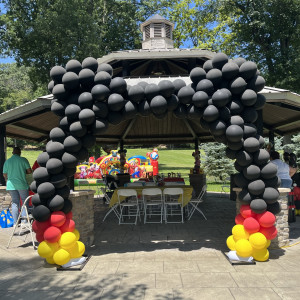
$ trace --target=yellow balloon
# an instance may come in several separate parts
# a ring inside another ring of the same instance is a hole
[[[68,249],[69,254],[70,252],[71,258],[78,258],[82,256],[84,254],[85,250],[85,246],[82,242],[78,241],[77,241],[72,248]]]
[[[236,250],[235,247],[235,241],[233,237],[233,235],[232,235],[228,237],[226,243],[227,243],[227,247],[231,250],[233,251]]]
[[[271,240],[267,240],[266,248],[268,248],[270,246]]]
[[[62,248],[67,249],[71,248],[76,241],[76,235],[72,232],[66,232],[62,234],[60,239],[58,243]]]
[[[80,239],[80,235],[79,231],[75,228],[73,232],[74,233],[76,237],[76,241],[78,241]]]
[[[54,253],[53,258],[54,262],[58,265],[63,265],[67,263],[70,259],[70,255],[69,252],[64,249],[60,249]]]
[[[58,243],[50,243],[46,241],[43,241],[39,244],[38,249],[38,253],[41,257],[45,258],[52,257],[55,251],[57,251],[59,247]]]
[[[266,248],[267,243],[267,239],[266,238],[262,233],[258,232],[255,233],[250,235],[249,240],[249,241],[253,248],[257,249],[261,249]]]
[[[259,250],[255,249],[254,250],[252,255],[255,260],[260,261],[265,261],[269,259],[269,251],[265,248]]]
[[[53,261],[53,257],[50,257],[46,258],[47,263],[51,264],[55,264],[54,259]]]
[[[249,237],[249,233],[246,231],[245,230],[243,225],[239,224],[237,225],[235,225],[232,229],[232,233],[234,237],[235,242],[236,241],[242,239],[248,239]]]
[[[253,249],[249,241],[245,239],[241,239],[237,241],[235,245],[236,249],[237,256],[238,255],[242,257],[248,257],[252,255]]]

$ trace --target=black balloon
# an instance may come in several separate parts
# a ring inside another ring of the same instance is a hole
[[[111,113],[110,111],[108,115],[107,119],[108,117],[108,122],[114,125],[118,125],[120,123],[124,120],[123,115],[119,112],[115,112],[111,111]]]
[[[64,167],[71,168],[75,167],[77,165],[78,161],[78,159],[76,155],[72,153],[66,152],[65,152],[62,157],[62,162],[64,166]]]
[[[58,211],[62,210],[62,209],[64,206],[64,200],[60,195],[56,195],[54,196],[50,199],[48,200],[47,205],[51,211]]]
[[[209,126],[211,133],[215,136],[225,135],[226,129],[226,123],[224,121],[220,120],[217,120],[209,124]]]
[[[109,111],[107,103],[103,102],[97,102],[95,103],[94,104],[92,109],[94,112],[96,117],[101,118],[106,118],[108,114]]]
[[[81,149],[82,145],[82,143],[80,139],[73,136],[68,136],[64,141],[64,147],[66,151],[71,152],[77,152]]]
[[[50,139],[53,141],[62,143],[64,140],[66,136],[65,132],[60,128],[58,127],[56,127],[52,129],[49,134]],[[42,152],[45,153],[47,152]]]
[[[264,179],[264,180],[266,187],[271,187],[276,188],[280,187],[281,183],[281,181],[279,177],[278,176],[274,176],[273,178],[268,179]]]
[[[59,188],[60,188],[66,185],[67,183],[67,176],[63,173],[59,173],[61,174],[52,175],[50,178],[49,182],[53,184],[56,189]]]
[[[143,116],[147,116],[151,113],[150,106],[148,102],[148,101],[145,100],[141,102],[138,105],[138,110],[139,114]]]
[[[237,64],[232,62],[227,62],[222,68],[222,72],[223,78],[228,79],[226,80],[231,80],[238,76],[239,72],[239,68]]]
[[[55,174],[59,174],[63,169],[63,164],[61,160],[56,158],[52,158],[48,160],[46,166],[48,173],[53,175]]]
[[[111,65],[105,63],[101,63],[98,67],[97,72],[99,72],[104,71],[108,73],[112,76],[113,74],[113,69]]]
[[[243,130],[244,126],[244,122],[243,118],[239,117],[241,116],[236,115],[234,117],[233,115],[230,119],[229,124],[232,125],[236,125],[240,126]]]
[[[112,92],[112,93],[116,93],[121,94],[125,92],[127,88],[127,84],[125,80],[123,78],[119,77],[116,77],[111,80],[109,87]]]
[[[187,109],[186,105],[182,104],[180,104],[174,111],[175,116],[178,118],[186,118],[187,114]]]
[[[39,222],[44,222],[48,220],[50,218],[51,212],[45,205],[40,205],[36,207],[35,206],[32,212],[32,214],[35,220],[37,220]]]
[[[202,91],[199,91],[195,93],[192,98],[192,103],[197,107],[203,108],[207,106],[208,104],[209,97],[206,93]]]
[[[174,110],[178,107],[179,103],[179,101],[178,97],[174,94],[172,95],[170,95],[172,96],[166,99],[167,101],[167,108],[169,111],[173,111]]]
[[[69,200],[65,200],[64,202],[64,206],[62,210],[65,214],[69,213],[72,209],[72,205],[73,206],[71,201]]]
[[[236,151],[240,150],[243,146],[243,139],[241,139],[241,140],[237,142],[233,142],[229,141],[227,143],[228,148],[230,148],[232,150]]]
[[[190,77],[193,83],[197,84],[201,80],[206,78],[206,74],[205,70],[199,67],[195,67],[197,68],[192,69],[190,73]]]
[[[46,167],[46,164],[49,159],[50,159],[49,154],[45,151],[46,152],[42,152],[41,155],[40,153],[37,159],[37,164],[38,162],[39,166],[44,167]]]
[[[81,108],[80,109],[79,105],[74,104],[70,104],[66,107],[65,112],[66,117],[67,115],[68,120],[65,121],[71,120],[70,121],[78,120],[79,112],[80,114]],[[62,129],[65,131],[63,128]]]
[[[226,135],[227,139],[231,142],[238,142],[242,139],[243,135],[243,129],[238,125],[231,125],[227,127],[226,131]]]
[[[245,59],[241,57],[237,57],[239,58],[235,58],[233,61],[233,63],[237,64],[239,68],[245,61],[246,63],[246,59]]]
[[[249,153],[243,150],[241,150],[237,153],[236,157],[238,164],[244,167],[248,166],[252,163],[253,159],[253,156]]]
[[[34,179],[34,181],[32,181],[30,185],[30,189],[33,193],[37,193],[37,183]]]
[[[213,57],[212,62],[213,67],[219,69],[220,71],[227,62],[228,62],[228,58],[226,54],[222,53],[218,53]]]
[[[262,199],[255,199],[251,201],[250,206],[251,210],[256,213],[259,214],[260,214],[266,211],[267,210],[267,206],[266,202]]]
[[[79,73],[79,81],[82,87],[85,88],[91,88],[94,84],[94,72],[92,70],[88,69],[82,69]]]
[[[73,90],[78,88],[79,86],[79,77],[76,73],[72,72],[68,72],[63,75],[62,82],[64,85],[65,89],[69,90]]]
[[[265,188],[265,182],[260,179],[253,181],[248,184],[248,189],[250,193],[256,196],[258,196],[262,194]]]
[[[114,93],[115,94],[111,94],[108,99],[108,106],[111,111],[119,111],[124,107],[125,103],[125,101],[122,95]]]
[[[141,102],[145,97],[144,88],[139,85],[135,85],[130,88],[128,92],[128,96],[131,101],[137,103]]]
[[[104,71],[101,71],[99,72],[95,75],[94,80],[95,84],[98,85],[98,84],[103,85],[107,87],[110,85],[111,81],[111,76],[108,72]]]
[[[256,165],[263,165],[267,163],[270,158],[269,152],[264,149],[260,149],[260,150],[254,153],[253,156],[254,161]]]
[[[259,140],[257,140],[257,139],[253,137],[250,137],[244,140],[244,147],[246,151],[251,153],[256,152],[259,150],[260,146]]]
[[[79,122],[79,121],[72,123],[70,126],[69,130],[71,134],[72,135],[78,137],[83,137],[87,132],[87,127]]]
[[[228,122],[231,118],[231,113],[229,108],[225,106],[226,107],[223,107],[219,108],[219,116],[220,120],[225,121],[223,122]]]
[[[55,193],[55,188],[53,184],[49,182],[45,182],[43,183],[42,183],[38,186],[37,191],[41,199],[46,199],[52,197]]]
[[[207,122],[212,122],[218,119],[219,117],[219,112],[217,108],[213,105],[208,105],[205,109],[203,113],[203,119]]]
[[[125,117],[125,119],[131,119],[135,117],[137,112],[137,105],[134,103],[130,101],[127,101],[122,111],[122,113]]]
[[[267,204],[271,204],[276,202],[278,200],[279,196],[279,191],[276,189],[272,187],[266,187],[262,196],[262,197]]]
[[[255,137],[257,133],[257,129],[256,126],[250,123],[246,123],[245,125],[244,123],[244,138],[246,139],[250,137]]]
[[[267,211],[268,211],[274,214],[275,215],[277,215],[281,210],[281,206],[279,202],[277,200],[275,203],[269,204],[267,206]]]
[[[91,109],[93,105],[93,98],[91,93],[87,92],[83,92],[82,95],[81,93],[78,99],[78,105],[79,105],[81,109],[89,108]]]
[[[80,74],[78,73],[82,70],[82,66],[81,63],[77,60],[71,59],[73,60],[68,61],[66,65],[66,71],[69,72],[73,72],[77,74]]]
[[[50,74],[50,76],[54,82],[59,83],[63,82],[62,81],[62,79],[63,75],[67,72],[66,71],[63,67],[59,66],[55,66],[51,69]]]
[[[178,97],[179,101],[183,104],[188,104],[192,103],[192,99],[195,92],[191,87],[187,86],[185,86],[180,89],[178,93]]]
[[[161,80],[158,85],[160,89],[160,93],[163,97],[167,98],[171,96],[174,93],[175,89],[175,88],[172,82],[168,80]]]
[[[237,77],[237,78],[233,80],[229,83],[229,87],[232,94],[241,94],[246,90],[247,84],[245,80],[241,77]]]
[[[222,80],[222,72],[218,69],[213,69],[209,71],[206,75],[206,79],[210,80],[213,84],[215,88],[219,87],[220,84]]]
[[[256,76],[255,75],[257,71],[257,66],[254,62],[250,61],[246,61],[240,66],[239,71],[240,76],[246,80],[248,80],[254,76]]]
[[[257,112],[254,108],[250,107],[246,107],[242,113],[242,116],[246,124],[247,123],[253,123],[257,120],[258,116]]]
[[[56,101],[52,103],[51,107],[51,111],[57,115],[60,116],[64,116],[65,112],[65,109],[67,105],[64,101]]]
[[[207,72],[212,69],[213,69],[213,67],[212,60],[207,60],[203,65],[203,69]]]
[[[209,80],[208,79],[204,79],[202,80],[198,83],[196,87],[196,91],[202,91],[206,92],[210,97],[214,92],[214,87],[213,83]]]
[[[264,106],[266,102],[266,100],[265,96],[261,94],[257,94],[257,100],[255,104],[254,103],[254,108],[257,110],[261,110]]]
[[[49,155],[50,158],[60,158],[62,155],[64,151],[64,147],[62,143],[49,141],[46,146],[46,150]]]
[[[253,200],[253,196],[251,196],[251,195],[248,190],[248,189],[244,187],[240,193],[238,194],[238,198],[246,204],[248,204]]]
[[[98,63],[96,59],[92,57],[89,57],[85,58],[82,62],[82,68],[87,68],[93,71],[94,72],[96,72],[98,68]]]
[[[44,183],[42,182],[47,182],[49,179],[49,174],[46,168],[44,167],[40,167],[36,169],[35,169],[33,173],[33,179],[39,184]]]
[[[94,135],[101,134],[105,132],[108,126],[108,125],[107,121],[103,119],[98,119],[100,120],[96,120],[93,125],[92,130],[92,131]]]
[[[95,114],[93,110],[91,109],[86,109],[88,108],[81,110],[81,112],[79,114],[79,120],[81,123],[82,124],[87,126],[93,124],[95,120]]]
[[[230,101],[230,97],[229,93],[226,92],[225,89],[219,89],[212,95],[212,99],[213,105],[215,105],[217,107],[223,107]]]
[[[241,101],[237,99],[233,99],[232,101],[227,104],[228,109],[229,108],[232,115],[238,115],[243,111],[244,107],[244,106],[241,102]]]
[[[94,86],[91,91],[92,98],[96,101],[103,101],[107,100],[110,94],[110,91],[108,87],[102,84],[98,84]]]
[[[150,103],[150,108],[153,113],[158,114],[162,114],[167,111],[167,100],[162,96],[157,96],[153,98]]]
[[[64,187],[56,189],[57,196],[58,195],[59,195],[65,199],[66,201],[68,198],[70,193],[70,189],[66,184]]]
[[[243,174],[241,173],[239,173],[234,175],[234,181],[237,187],[243,188],[248,186],[249,182],[249,180],[245,178]]]
[[[261,170],[261,174],[262,178],[267,179],[269,179],[275,177],[277,173],[277,169],[278,170],[276,165],[270,162],[269,163],[262,167]]]
[[[231,159],[235,159],[236,157],[237,152],[236,151],[231,149],[227,147],[225,151],[226,152],[226,156]]]
[[[262,76],[256,75],[258,76],[254,76],[248,83],[248,88],[253,90],[258,93],[260,91],[264,88],[265,84],[265,80]]]
[[[243,175],[249,180],[255,180],[259,178],[260,176],[260,168],[258,166],[254,165],[250,165],[250,166],[244,168],[243,171]]]
[[[82,147],[78,153],[77,151],[77,156],[79,161],[83,161],[87,159],[88,159],[89,154],[87,149],[84,147]],[[73,170],[74,169],[73,173],[70,175],[73,175],[75,173],[76,169],[74,166]],[[65,169],[65,167],[63,172],[66,174],[67,172]]]
[[[246,89],[241,96],[241,102],[246,106],[252,106],[256,103],[257,99],[257,95],[256,92],[250,89]]]
[[[183,87],[187,85],[186,84],[184,80],[180,79],[175,79],[173,82],[174,88],[175,88],[174,92],[177,96],[178,91]]]

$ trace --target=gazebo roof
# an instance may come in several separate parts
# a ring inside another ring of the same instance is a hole
[[[164,119],[158,119],[151,115],[147,117],[138,116],[134,119],[124,121],[117,125],[109,125],[108,130],[102,135],[97,136],[97,142],[102,143],[117,144],[121,139],[125,144],[159,144],[190,143],[197,139],[201,142],[214,141],[208,130],[202,128],[198,120],[186,119],[179,119],[170,111]],[[46,141],[52,128],[58,126],[59,121],[59,117],[50,111],[52,95],[47,95],[0,114],[0,125],[6,125],[6,135],[10,137],[39,142]],[[263,110],[264,136],[267,136],[270,130],[279,135],[294,134],[300,132],[300,95],[286,90],[269,87],[265,87],[261,93],[265,95],[267,102]],[[136,84],[139,81],[144,81],[146,78],[129,78],[125,80],[130,85]],[[161,78],[147,78],[147,83],[156,83],[167,77]],[[186,83],[190,83],[190,77],[181,77]],[[168,77],[172,81],[179,77]]]

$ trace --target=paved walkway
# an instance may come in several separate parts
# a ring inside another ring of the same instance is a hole
[[[11,229],[0,229],[0,299],[112,299],[153,299],[157,300],[178,299],[186,300],[201,299],[300,299],[300,261],[300,217],[291,226],[292,246],[284,249],[270,251],[270,261],[251,265],[232,266],[222,253],[226,250],[226,239],[230,234],[234,224],[235,202],[216,194],[209,194],[202,207],[208,219],[206,222],[200,215],[194,215],[191,221],[184,224],[141,224],[136,226],[128,225],[117,225],[116,218],[112,215],[102,224],[105,209],[100,200],[96,200],[95,211],[96,225],[95,244],[85,251],[93,256],[81,271],[57,271],[55,267],[47,265],[32,248],[29,235],[24,243],[20,237],[14,238],[10,249],[5,249]]]

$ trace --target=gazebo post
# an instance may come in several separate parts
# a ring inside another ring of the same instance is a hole
[[[6,159],[5,150],[6,128],[6,126],[4,125],[0,125],[0,173],[1,171],[0,178],[0,184],[5,187],[6,183],[2,174],[3,174],[3,166]]]
[[[274,132],[275,131],[271,130],[269,132],[269,141],[272,145],[271,150],[274,151],[275,149],[274,133]]]
[[[262,110],[259,110],[257,111],[258,117],[255,123],[255,124],[257,128],[257,133],[262,136],[263,136],[263,117]]]
[[[195,151],[198,150],[199,144],[197,137],[194,142],[195,144]]]

